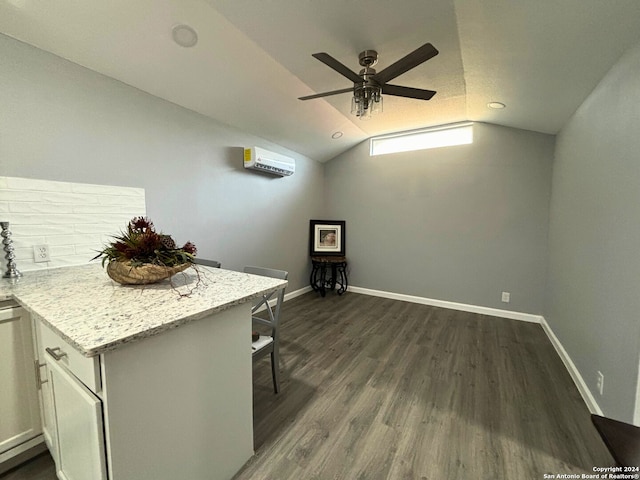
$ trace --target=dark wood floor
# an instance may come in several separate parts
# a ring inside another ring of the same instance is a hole
[[[349,293],[342,296],[309,294],[286,303],[283,308],[282,349],[283,386],[280,395],[272,394],[268,359],[254,370],[254,418],[256,454],[234,480],[364,479],[542,479],[545,473],[593,473],[592,467],[615,465],[591,422],[589,412],[565,368],[540,325]]]
[[[542,479],[545,473],[592,473],[593,466],[613,466],[614,462],[590,421],[589,413],[567,371],[539,325],[348,293],[342,296],[308,294],[285,303],[282,310],[281,365],[283,371],[280,395],[273,395],[268,357],[254,366],[254,418],[256,454],[236,476],[234,480],[415,479]],[[2,480],[56,480],[51,463],[40,459],[40,465],[27,464]]]
[[[18,467],[6,472],[0,476],[1,480],[57,480],[55,472],[55,467],[52,459],[48,452],[45,452]]]

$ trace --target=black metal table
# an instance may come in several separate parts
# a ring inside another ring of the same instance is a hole
[[[346,291],[348,286],[347,271],[347,264],[346,257],[340,256],[312,256],[312,270],[310,278],[310,283],[314,291],[320,292],[321,296],[324,297],[327,290],[334,290],[338,287],[337,292],[339,296]]]

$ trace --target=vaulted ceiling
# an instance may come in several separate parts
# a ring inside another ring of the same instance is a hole
[[[468,120],[481,121],[552,134],[557,133],[624,51],[640,41],[640,1],[636,0],[128,0],[48,0],[44,3],[27,0],[0,0],[0,32],[172,102],[261,137],[316,160],[326,161],[372,135]],[[358,54],[365,49],[379,52],[378,71],[427,42],[434,44],[440,54],[397,78],[392,83],[438,91],[430,102],[385,96],[383,113],[365,122],[351,115],[349,93],[302,102],[296,97],[353,86],[345,78],[312,57],[311,53],[326,52],[353,70],[359,71]],[[172,28],[180,23],[191,26],[198,33],[198,43],[190,48],[181,47],[172,40]],[[507,107],[499,111],[486,107],[491,100],[504,103]],[[333,132],[343,132],[342,138],[332,139]]]

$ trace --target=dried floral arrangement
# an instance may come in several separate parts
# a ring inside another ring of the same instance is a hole
[[[119,261],[128,263],[133,267],[151,264],[167,267],[193,263],[197,250],[195,245],[189,241],[179,248],[170,235],[156,232],[153,222],[146,217],[135,217],[129,223],[126,230],[118,236],[114,236],[114,240],[101,251],[92,260],[102,257],[102,265],[108,262]]]

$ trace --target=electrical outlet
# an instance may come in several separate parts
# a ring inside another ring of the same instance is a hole
[[[599,370],[597,373],[597,381],[596,386],[598,391],[600,395],[603,395],[604,379],[604,375]]]
[[[501,300],[505,303],[509,303],[510,301],[510,292],[502,292]]]
[[[50,259],[49,246],[47,245],[37,245],[33,247],[34,255],[34,262],[37,263],[47,262],[51,260]]]

